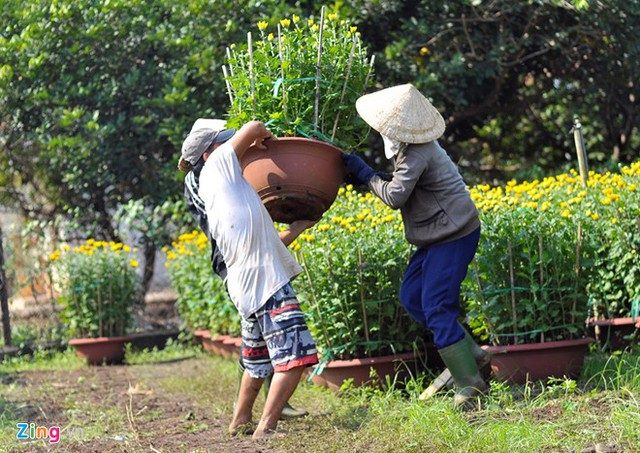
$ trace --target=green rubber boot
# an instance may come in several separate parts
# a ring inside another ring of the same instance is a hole
[[[434,380],[428,388],[423,391],[419,397],[419,400],[426,400],[434,396],[437,392],[446,387],[448,388],[452,388],[454,384],[453,378],[448,368],[445,368]],[[483,349],[478,345],[475,342],[467,330],[460,324],[465,333],[465,337],[471,344],[471,348],[472,354],[480,370],[482,370],[489,365],[491,358],[491,354]]]
[[[280,420],[284,420],[307,416],[308,412],[303,410],[299,410],[294,408],[287,402],[285,405],[279,418]],[[270,387],[273,375],[266,378],[263,386],[266,399]]]
[[[477,364],[472,351],[472,347],[473,341],[466,337],[459,341],[438,351],[444,363],[450,371],[457,389],[454,398],[454,406],[466,409],[472,408],[477,397],[483,394],[487,387],[486,383],[480,374]]]

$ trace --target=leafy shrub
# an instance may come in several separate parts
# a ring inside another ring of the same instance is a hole
[[[590,314],[590,300],[600,315],[614,311],[629,310],[631,297],[637,297],[640,280],[637,270],[637,242],[640,238],[637,225],[639,216],[637,184],[640,174],[640,164],[623,167],[620,174],[598,174],[591,172],[586,188],[575,172],[518,184],[513,180],[504,187],[476,186],[470,191],[481,212],[483,231],[471,278],[464,282],[468,313],[476,332],[488,337],[495,343],[516,343],[574,338],[583,334],[583,324]],[[626,236],[622,249],[615,241]]]
[[[425,330],[408,316],[399,301],[399,289],[405,269],[413,249],[405,240],[399,211],[393,211],[370,193],[358,193],[349,186],[340,189],[336,201],[320,222],[310,231],[301,235],[291,246],[305,273],[296,279],[294,286],[306,304],[305,309],[310,328],[325,359],[374,356],[413,350],[415,342],[423,336]]]
[[[54,265],[56,283],[60,291],[60,301],[63,305],[60,315],[61,321],[68,327],[70,336],[81,337],[109,337],[126,335],[132,320],[131,308],[140,299],[139,280],[136,270],[138,263],[132,255],[132,249],[127,245],[120,243],[97,241],[90,239],[83,244],[73,248],[65,245],[51,254],[49,258]]]
[[[302,19],[297,15],[280,20],[276,27],[270,27],[266,21],[257,22],[259,40],[229,46],[227,56],[228,72],[225,77],[230,97],[234,98],[229,113],[230,121],[228,125],[239,126],[252,119],[259,119],[266,122],[276,136],[310,136],[332,142],[345,149],[353,148],[363,141],[368,129],[364,122],[354,113],[355,100],[364,93],[371,79],[372,61],[368,60],[366,48],[362,44],[356,29],[336,14],[329,14],[318,19]],[[321,46],[320,72],[318,68],[318,52],[319,42]],[[324,27],[320,24],[324,17]]]
[[[171,248],[162,249],[167,253],[167,268],[173,287],[178,293],[177,306],[185,328],[193,332],[198,329],[204,329],[209,330],[214,334],[240,335],[240,318],[235,306],[229,297],[222,279],[213,273],[210,260],[210,245],[204,232],[194,231],[180,235],[177,241],[173,243]]]

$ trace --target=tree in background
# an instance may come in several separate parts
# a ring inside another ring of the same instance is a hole
[[[76,235],[118,240],[116,213],[140,231],[149,265],[156,247],[167,240],[163,226],[181,216],[174,212],[182,191],[182,177],[175,168],[180,146],[195,117],[223,117],[229,105],[221,69],[228,43],[240,41],[259,19],[276,22],[293,14],[318,14],[321,4],[307,1],[252,0],[247,2],[194,0],[187,2],[124,0],[97,2],[86,0],[5,0],[0,18],[0,204],[16,205],[28,218],[49,219],[60,217],[76,220]],[[477,169],[469,183],[552,171],[573,159],[572,114],[581,115],[591,162],[626,162],[635,157],[639,144],[637,82],[639,78],[640,0],[602,2],[579,0],[467,0],[452,2],[428,0],[343,0],[327,6],[355,24],[369,50],[376,53],[376,78],[381,87],[410,81],[430,97],[447,119],[446,146],[470,176]]]
[[[424,0],[400,1],[353,0],[344,3],[359,20],[362,37],[371,50],[377,53],[377,79],[384,85],[411,82],[432,98],[447,120],[447,149],[458,157],[464,156],[462,163],[485,172],[480,178],[487,179],[486,170],[497,170],[493,175],[504,178],[536,166],[547,172],[574,159],[575,154],[570,130],[574,113],[582,117],[591,162],[627,162],[637,157],[639,115],[638,93],[640,38],[640,1],[528,0],[470,0],[455,2]]]
[[[0,203],[18,207],[27,218],[51,219],[60,216],[75,220],[77,236],[117,240],[119,235],[112,217],[120,205],[136,199],[143,202],[142,216],[182,193],[182,181],[176,168],[181,143],[196,117],[222,117],[227,109],[227,99],[221,67],[228,42],[244,35],[257,13],[266,7],[259,1],[241,2],[229,1],[113,0],[107,3],[88,0],[63,0],[52,2],[41,0],[6,0],[0,20]],[[145,257],[151,267],[157,241],[142,231]]]

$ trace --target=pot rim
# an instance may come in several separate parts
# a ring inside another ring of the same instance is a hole
[[[640,317],[626,317],[622,318],[617,318],[601,319],[589,318],[586,325],[603,326],[621,326],[634,325],[638,328],[640,328]]]
[[[595,338],[590,337],[571,340],[564,340],[544,342],[519,344],[520,345],[506,345],[494,346],[484,345],[482,348],[494,354],[513,352],[520,352],[540,350],[551,349],[556,349],[570,347],[585,346],[595,342]]]
[[[94,344],[98,343],[117,342],[122,342],[131,341],[131,337],[127,336],[121,336],[119,337],[107,337],[85,338],[73,338],[68,341],[68,344],[72,346],[79,345]]]
[[[346,153],[342,149],[331,143],[324,141],[316,139],[304,137],[296,136],[287,136],[283,137],[273,137],[268,139],[264,141],[264,144],[268,149],[270,144],[278,142],[298,142],[300,141],[305,142],[309,142],[328,147],[340,152],[342,154]],[[253,149],[253,146],[249,147]]]
[[[411,352],[410,352],[367,358],[359,358],[347,360],[335,359],[337,360],[331,360],[326,363],[325,368],[337,368],[357,366],[363,366],[407,360],[414,360],[419,356]]]

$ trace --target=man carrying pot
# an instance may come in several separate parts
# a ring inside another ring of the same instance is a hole
[[[290,382],[280,382],[272,387],[272,371],[301,373],[302,365],[317,363],[316,349],[288,280],[302,271],[285,248],[303,231],[317,222],[300,220],[291,225],[289,231],[277,233],[269,216],[256,193],[242,176],[239,160],[241,155],[255,141],[260,147],[262,139],[272,136],[262,123],[254,122],[247,124],[235,135],[235,129],[225,129],[223,120],[200,119],[195,122],[189,135],[183,144],[179,168],[188,173],[185,179],[185,198],[190,211],[212,244],[212,267],[214,272],[224,279],[231,297],[242,315],[243,343],[240,364],[240,379],[237,402],[234,406],[234,418],[229,428],[231,434],[252,432],[251,413],[256,391],[264,380],[267,402],[261,423],[253,436],[260,437],[275,429],[276,420],[307,415],[305,411],[296,410],[287,403],[296,386],[290,389]],[[203,196],[200,178],[212,153],[220,147],[210,164]],[[266,298],[265,285],[278,289],[264,304],[258,307],[255,301]],[[224,251],[234,266],[229,276]],[[295,337],[279,333],[278,327],[291,330]],[[267,333],[271,343],[280,343],[279,348],[266,346]],[[229,229],[220,219],[225,216],[230,222]],[[228,204],[231,198],[247,203]],[[240,220],[246,220],[248,225],[235,225]],[[277,313],[267,311],[273,304]],[[287,352],[287,347],[296,350]],[[220,248],[217,241],[222,241]]]
[[[476,252],[480,234],[480,223],[477,209],[456,166],[437,141],[445,129],[444,119],[428,100],[410,83],[389,88],[360,97],[356,102],[356,110],[368,124],[382,135],[386,157],[392,160],[394,168],[390,182],[385,180],[355,154],[346,154],[342,157],[352,177],[366,186],[388,206],[401,210],[407,240],[418,247],[411,258],[404,275],[400,293],[401,303],[412,317],[433,331],[435,344],[447,368],[421,396],[424,400],[450,382],[451,375],[457,388],[454,400],[456,407],[472,407],[476,398],[486,390],[487,386],[479,371],[478,364],[485,365],[489,357],[471,338],[457,320],[460,313],[459,301],[461,284],[467,273],[468,267]]]

